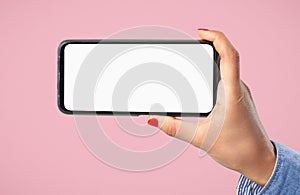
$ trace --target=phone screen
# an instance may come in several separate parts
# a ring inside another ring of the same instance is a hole
[[[140,41],[107,41],[103,42],[95,41],[78,41],[74,40],[62,42],[59,48],[59,88],[58,92],[59,104],[60,109],[65,113],[79,112],[82,113],[91,113],[96,112],[101,114],[128,113],[142,114],[155,113],[167,113],[170,115],[177,115],[181,113],[200,114],[208,114],[212,110],[215,100],[216,52],[211,44],[192,41],[154,41],[148,40]]]

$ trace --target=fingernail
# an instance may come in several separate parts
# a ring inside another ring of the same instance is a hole
[[[147,123],[152,126],[158,127],[158,120],[155,118],[151,118],[147,120]]]
[[[198,30],[207,31],[210,29],[202,28],[198,28]]]

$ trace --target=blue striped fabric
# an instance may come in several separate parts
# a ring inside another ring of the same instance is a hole
[[[237,195],[257,195],[263,188],[254,182],[242,175],[241,175],[238,182],[237,191]]]

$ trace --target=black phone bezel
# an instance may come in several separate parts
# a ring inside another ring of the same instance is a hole
[[[165,44],[207,44],[213,47],[214,53],[214,62],[215,64],[213,70],[213,107],[215,106],[217,93],[217,85],[220,78],[219,73],[219,55],[215,49],[213,43],[208,41],[202,40],[181,40],[151,39],[98,39],[69,39],[61,42],[58,47],[58,59],[57,63],[58,67],[57,72],[57,104],[59,109],[62,113],[72,115],[72,114],[87,115],[117,115],[130,116],[149,115],[149,112],[134,112],[112,111],[74,111],[66,109],[64,105],[64,51],[65,47],[69,44],[96,44],[100,42],[103,44]],[[169,112],[151,112],[151,115],[164,115],[176,117],[203,117],[208,116],[211,112],[206,113],[191,113]]]

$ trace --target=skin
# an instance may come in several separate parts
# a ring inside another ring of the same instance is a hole
[[[264,186],[270,177],[274,168],[276,157],[273,145],[267,135],[258,115],[249,89],[240,78],[239,64],[239,55],[237,51],[222,32],[210,30],[198,30],[200,38],[213,42],[213,43],[220,56],[220,71],[221,79],[218,88],[217,102],[211,114],[200,123],[196,123],[189,122],[172,117],[160,116],[149,116],[148,121],[149,125],[156,126],[167,134],[191,143],[191,144],[204,150],[217,162],[227,168],[237,171],[258,184]]]

